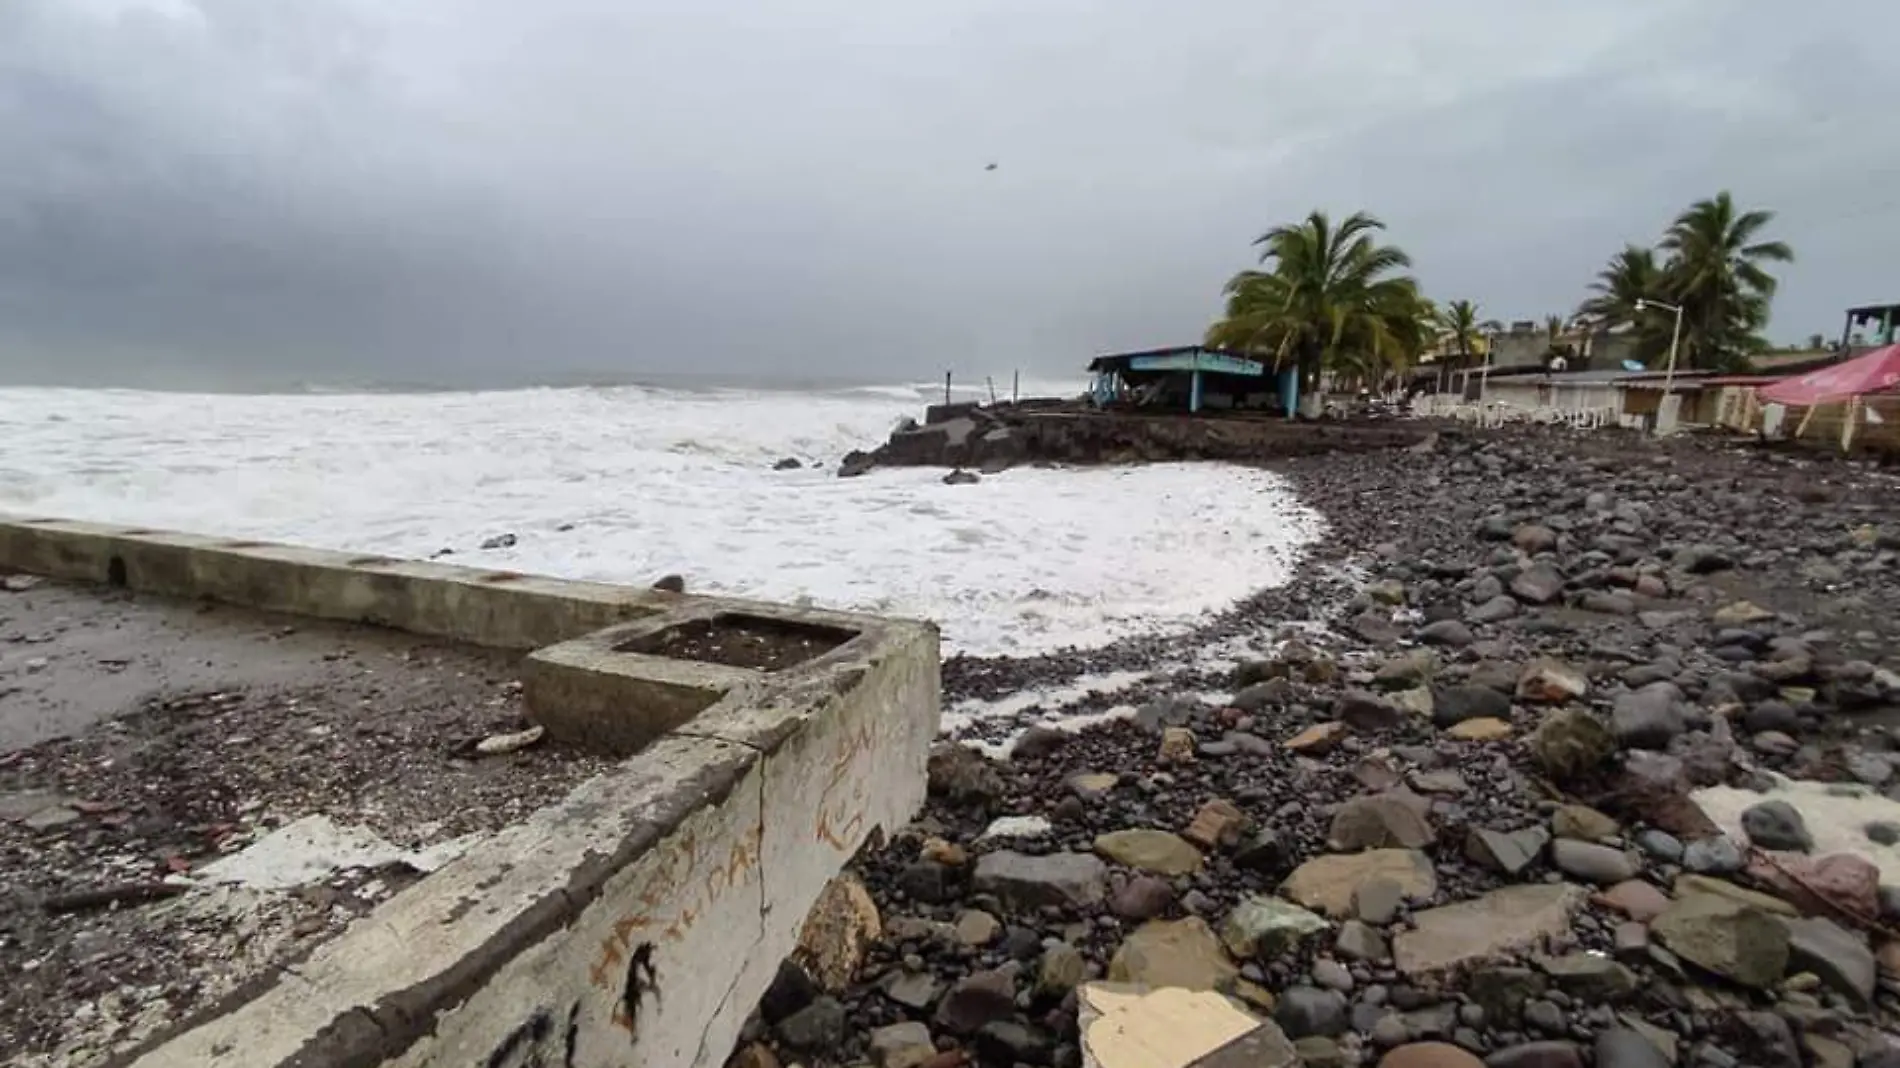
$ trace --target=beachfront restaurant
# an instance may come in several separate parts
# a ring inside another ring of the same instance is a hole
[[[1097,407],[1191,412],[1218,411],[1272,411],[1292,415],[1297,405],[1297,374],[1292,367],[1277,372],[1260,360],[1236,352],[1195,345],[1098,356],[1087,366],[1091,374],[1089,397]]]

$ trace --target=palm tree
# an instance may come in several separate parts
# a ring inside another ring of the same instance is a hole
[[[1314,210],[1303,222],[1275,227],[1255,241],[1264,269],[1242,271],[1227,282],[1225,313],[1207,331],[1207,343],[1271,357],[1277,367],[1291,361],[1298,371],[1302,394],[1313,395],[1323,371],[1332,368],[1355,375],[1398,365],[1417,352],[1421,341],[1416,328],[1420,298],[1414,279],[1397,273],[1411,264],[1401,249],[1377,242],[1385,224],[1365,212],[1355,212],[1335,226],[1324,211]]]
[[[1578,313],[1604,329],[1642,326],[1647,316],[1636,307],[1640,301],[1662,298],[1665,290],[1663,268],[1658,264],[1654,250],[1630,243],[1612,258],[1589,287],[1593,294],[1580,305]]]
[[[1633,357],[1646,363],[1653,362],[1667,352],[1674,317],[1655,308],[1638,308],[1641,301],[1673,300],[1665,268],[1658,261],[1654,250],[1630,243],[1612,258],[1589,287],[1592,293],[1578,308],[1578,318],[1586,322],[1593,338],[1618,329],[1630,331]]]
[[[1732,365],[1766,345],[1758,333],[1765,325],[1778,281],[1764,269],[1767,264],[1793,262],[1794,254],[1786,242],[1763,239],[1763,232],[1774,219],[1773,211],[1739,209],[1726,189],[1712,198],[1695,202],[1674,220],[1658,246],[1669,255],[1665,278],[1669,294],[1682,308],[1682,363],[1693,368]]]
[[[1437,325],[1441,341],[1452,348],[1456,356],[1455,365],[1445,367],[1440,377],[1441,391],[1447,385],[1449,372],[1469,369],[1475,342],[1482,336],[1495,333],[1502,327],[1496,320],[1480,319],[1478,305],[1470,300],[1455,300],[1448,303],[1440,313]]]

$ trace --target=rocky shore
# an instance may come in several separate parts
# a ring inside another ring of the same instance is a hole
[[[1417,444],[1431,433],[1427,425],[1406,419],[1293,421],[1253,414],[1197,415],[1132,411],[1099,411],[1085,402],[1027,402],[992,406],[962,404],[932,407],[922,425],[907,421],[874,450],[849,452],[838,465],[839,477],[858,477],[878,467],[928,466],[952,468],[945,482],[972,482],[1019,465],[1049,463],[1080,465],[1205,460],[1242,462],[1382,450]]]
[[[948,1068],[964,1064],[1131,1067],[1209,1064],[1533,1068],[1899,1066],[1900,960],[1900,682],[1891,657],[1900,608],[1900,478],[1866,466],[1693,441],[1658,444],[1616,434],[1521,433],[1440,439],[1428,449],[1296,458],[1275,465],[1330,522],[1330,537],[1299,581],[1237,607],[1194,634],[1033,661],[950,661],[945,705],[1119,669],[1141,672],[1141,682],[971,726],[969,739],[1017,737],[1006,760],[948,741],[932,759],[927,811],[868,852],[828,891],[735,1056],[742,1063]],[[1038,722],[1118,707],[1130,714],[1077,732]]]

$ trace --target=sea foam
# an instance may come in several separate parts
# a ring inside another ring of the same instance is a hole
[[[459,393],[218,395],[99,390],[0,389],[0,511],[109,521],[412,557],[453,549],[448,561],[643,585],[666,573],[683,574],[691,590],[928,618],[942,625],[946,652],[1018,656],[1109,642],[1138,632],[1183,629],[1254,591],[1285,582],[1322,524],[1273,473],[1217,464],[1012,470],[971,485],[944,486],[936,469],[880,469],[854,480],[835,477],[836,462],[848,449],[873,447],[897,422],[941,396],[941,386],[802,392],[732,390],[693,392],[626,387]],[[507,549],[479,549],[486,539],[513,533]],[[800,470],[772,470],[786,456],[808,463]]]

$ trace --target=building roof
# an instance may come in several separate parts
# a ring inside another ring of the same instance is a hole
[[[1210,366],[1229,361],[1240,361],[1248,363],[1264,363],[1271,367],[1271,361],[1235,350],[1215,348],[1201,345],[1185,345],[1111,354],[1097,355],[1088,365],[1088,371],[1097,372],[1113,370],[1126,373],[1137,360],[1157,360],[1169,358],[1186,358],[1210,357]]]

